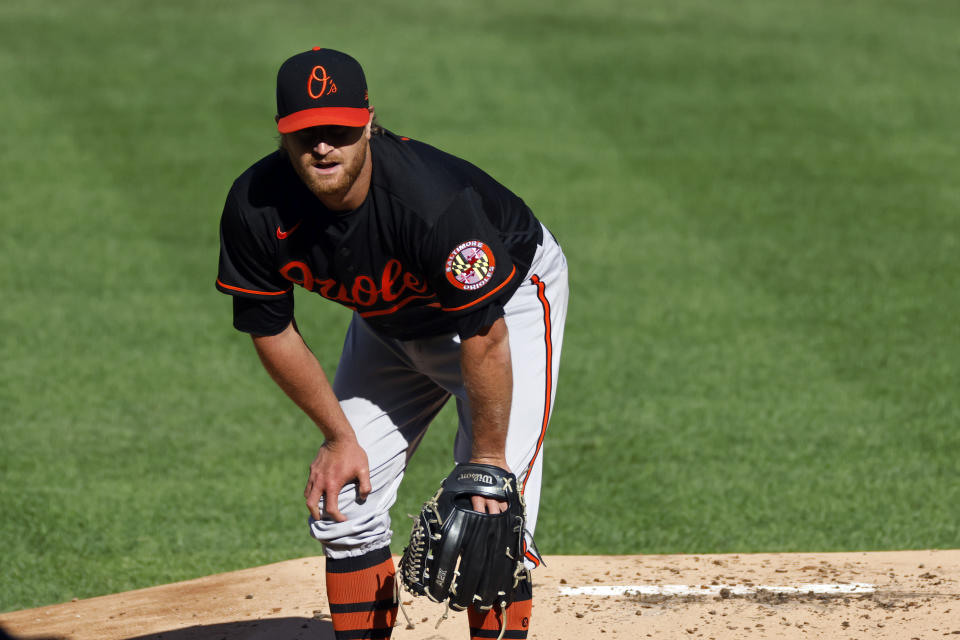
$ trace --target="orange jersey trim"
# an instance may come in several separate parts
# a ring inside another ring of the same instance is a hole
[[[369,317],[393,314],[401,308],[405,306],[412,301],[418,299],[426,299],[433,298],[434,294],[431,294],[424,295],[418,295],[410,296],[402,300],[397,304],[387,309],[367,311],[358,313],[364,318]],[[430,306],[438,306],[436,305],[427,305]]]
[[[508,283],[509,283],[516,273],[516,267],[514,266],[508,278],[494,289],[483,296],[465,305],[451,308],[442,307],[442,311],[450,312],[462,310],[468,308],[477,304],[496,293]]]
[[[293,288],[291,287],[283,291],[273,292],[268,292],[246,289],[230,285],[224,283],[218,278],[216,281],[219,286],[228,290],[251,294],[266,296],[274,296],[283,295],[289,292]]]

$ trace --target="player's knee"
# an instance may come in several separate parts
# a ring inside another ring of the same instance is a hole
[[[343,558],[356,556],[373,549],[385,547],[390,543],[392,536],[389,526],[389,515],[369,518],[349,518],[344,522],[337,522],[328,519],[316,520],[310,517],[308,521],[311,536],[323,544],[327,556],[333,558]]]

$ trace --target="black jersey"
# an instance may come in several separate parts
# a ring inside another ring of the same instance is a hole
[[[348,212],[329,211],[302,183],[282,150],[272,153],[253,165],[235,181],[228,195],[221,220],[221,246],[217,289],[236,297],[235,311],[254,309],[254,322],[234,324],[250,333],[277,333],[293,318],[292,288],[295,284],[356,311],[377,330],[402,340],[458,331],[465,337],[502,314],[502,308],[524,278],[543,235],[540,224],[522,200],[474,165],[420,142],[385,132],[371,137],[372,176],[369,194],[358,209]]]

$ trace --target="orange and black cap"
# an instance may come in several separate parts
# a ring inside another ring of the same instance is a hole
[[[279,133],[288,133],[310,127],[328,125],[339,125],[357,127],[365,126],[370,119],[366,80],[360,64],[353,57],[338,51],[316,47],[311,50],[292,56],[283,63],[279,70],[277,80],[277,125]]]

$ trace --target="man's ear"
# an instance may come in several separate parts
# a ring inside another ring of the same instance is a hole
[[[364,136],[369,140],[372,135],[372,128],[374,120],[375,114],[375,110],[373,106],[368,107],[370,115],[368,122],[365,128]]]

